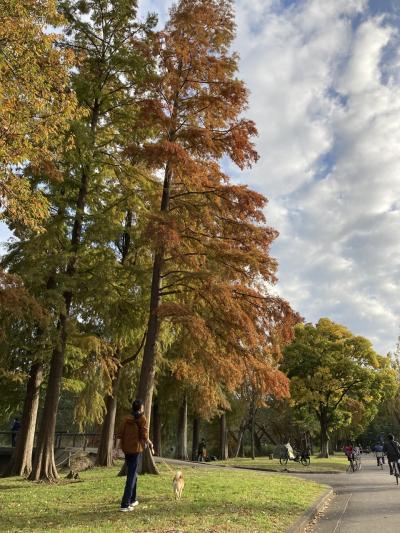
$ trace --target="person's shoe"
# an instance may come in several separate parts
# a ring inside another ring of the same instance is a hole
[[[120,511],[123,512],[128,512],[132,511],[132,509],[129,505],[129,507],[120,507]]]
[[[130,504],[129,507],[131,510],[139,504],[140,503],[136,500]]]

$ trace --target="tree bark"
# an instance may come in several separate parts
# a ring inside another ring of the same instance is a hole
[[[112,386],[112,393],[106,397],[105,403],[106,405],[106,414],[103,422],[100,441],[95,464],[98,466],[102,466],[106,467],[113,466],[113,456],[112,454],[114,446],[115,423],[117,404],[117,398],[121,374],[121,367],[119,367],[113,379]]]
[[[262,444],[260,436],[257,433],[254,428],[254,437],[255,449],[257,453],[259,456],[262,455]]]
[[[185,394],[180,407],[179,412],[178,424],[177,433],[177,447],[176,458],[182,460],[188,460],[187,437],[187,413],[188,407],[186,394]]]
[[[329,451],[330,437],[329,435],[327,418],[325,413],[323,412],[319,418],[320,424],[320,458],[329,458]]]
[[[254,461],[255,458],[255,425],[256,409],[254,405],[254,401],[252,401],[250,409],[250,427],[251,447],[251,456]]]
[[[245,429],[240,428],[239,431],[238,437],[236,450],[234,456],[236,458],[238,457],[241,449],[242,445],[244,430]]]
[[[40,387],[43,380],[43,366],[40,362],[32,363],[25,397],[20,429],[17,435],[16,446],[5,474],[7,476],[29,476],[32,470],[32,456],[40,394]]]
[[[35,453],[33,467],[29,479],[32,480],[42,480],[53,481],[59,478],[57,471],[54,455],[54,436],[56,424],[56,419],[60,393],[61,382],[64,360],[67,334],[66,330],[67,314],[61,314],[58,327],[60,333],[57,345],[53,351],[44,406],[42,414],[38,440]]]
[[[229,458],[228,451],[227,428],[226,421],[226,415],[227,414],[223,413],[220,418],[220,451],[219,455],[221,460],[226,460]]]
[[[200,439],[200,417],[196,416],[193,417],[192,448],[192,461],[196,461],[198,457],[198,450]]]
[[[152,440],[156,456],[162,456],[162,449],[161,432],[162,432],[160,411],[159,404],[158,400],[156,400],[153,405],[153,423]]]

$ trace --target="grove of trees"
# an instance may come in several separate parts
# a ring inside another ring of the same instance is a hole
[[[181,0],[170,10],[168,22],[159,30],[155,14],[139,20],[136,0],[5,0],[0,15],[0,216],[15,235],[2,256],[0,268],[0,406],[2,422],[21,409],[22,425],[7,474],[52,481],[58,478],[54,455],[55,428],[67,418],[81,429],[97,428],[101,434],[96,465],[111,466],[115,423],[135,396],[143,398],[157,452],[162,452],[162,435],[167,429],[176,435],[176,457],[195,456],[203,421],[217,420],[220,457],[244,450],[244,436],[248,434],[253,457],[264,441],[277,444],[284,437],[285,420],[305,433],[319,421],[323,454],[327,454],[331,429],[351,423],[353,413],[362,411],[370,421],[382,400],[396,395],[397,381],[388,359],[374,353],[368,341],[323,318],[316,326],[305,324],[287,302],[272,291],[278,266],[269,249],[278,234],[265,220],[266,197],[231,179],[226,169],[232,164],[244,171],[259,159],[254,144],[256,125],[245,117],[249,94],[238,74],[238,56],[231,50],[236,31],[231,0]],[[142,463],[144,472],[158,472],[149,452]],[[192,450],[188,450],[188,420],[191,416]]]

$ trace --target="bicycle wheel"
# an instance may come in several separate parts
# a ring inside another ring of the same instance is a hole
[[[308,457],[302,457],[301,460],[301,464],[305,466],[309,466],[310,464],[310,458]]]
[[[394,461],[393,466],[394,474],[396,479],[396,483],[398,486],[399,482],[399,477],[400,475],[399,470],[399,466],[397,461]]]
[[[288,458],[286,457],[281,457],[280,460],[280,464],[283,465],[287,465],[288,461]]]

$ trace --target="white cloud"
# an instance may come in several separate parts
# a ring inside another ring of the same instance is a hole
[[[280,237],[273,249],[280,263],[279,290],[308,320],[316,320],[321,316],[328,316],[372,340],[378,350],[385,352],[393,348],[398,332],[400,308],[397,297],[400,291],[400,248],[399,244],[400,210],[400,134],[398,128],[400,117],[400,96],[398,84],[398,56],[385,58],[384,53],[394,37],[393,29],[383,18],[370,16],[366,2],[308,0],[295,2],[285,10],[279,2],[257,3],[256,14],[248,1],[239,0],[237,4],[238,24],[237,47],[241,55],[241,74],[251,89],[250,115],[256,119],[260,134],[258,145],[261,161],[253,170],[241,177],[271,198],[268,213],[271,223],[280,230]],[[384,72],[391,69],[384,81]]]

